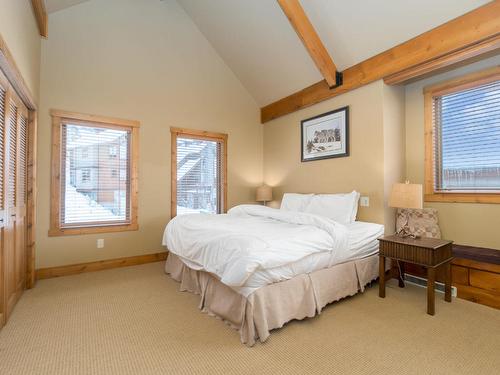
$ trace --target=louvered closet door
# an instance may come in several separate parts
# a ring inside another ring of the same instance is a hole
[[[4,246],[4,235],[5,213],[5,186],[4,184],[5,180],[4,175],[5,163],[5,152],[4,152],[6,120],[6,106],[7,100],[6,96],[7,92],[7,86],[5,78],[0,71],[0,328],[4,325],[6,318],[6,288]]]
[[[4,166],[5,207],[4,232],[4,251],[5,293],[6,305],[5,312],[7,320],[16,303],[24,290],[26,275],[25,269],[26,265],[26,253],[25,249],[26,239],[26,230],[25,226],[26,218],[26,156],[27,110],[13,93],[9,91],[7,94],[5,139],[4,146],[5,159]]]
[[[15,206],[14,210],[15,228],[15,240],[16,292],[21,293],[25,289],[26,283],[26,242],[27,230],[26,225],[27,191],[26,187],[27,183],[26,179],[27,169],[27,139],[28,111],[24,107],[22,111],[18,116],[17,139],[17,147],[16,152],[17,160],[16,167]]]

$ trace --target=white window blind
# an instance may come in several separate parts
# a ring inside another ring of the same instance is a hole
[[[433,110],[435,133],[434,143],[435,169],[435,191],[500,191],[500,80],[469,89],[440,96],[433,97]]]
[[[185,138],[178,136],[176,145],[177,149],[177,214],[196,213],[204,212],[209,213],[222,213],[224,209],[222,200],[223,192],[222,174],[223,162],[221,155],[223,146],[221,142],[201,139]]]
[[[71,227],[128,224],[130,220],[130,145],[131,131],[104,127],[78,125],[64,122],[61,127],[61,190],[60,213],[61,227],[66,228]],[[123,171],[123,180],[115,171]]]

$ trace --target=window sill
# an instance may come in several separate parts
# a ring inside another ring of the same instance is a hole
[[[471,203],[494,204],[500,204],[500,193],[467,193],[449,192],[443,193],[435,192],[431,194],[424,194],[424,202],[437,202],[460,203]]]
[[[116,225],[91,227],[69,228],[53,228],[49,229],[48,234],[49,237],[63,236],[70,235],[79,235],[90,234],[107,233],[128,231],[134,231],[138,230],[138,223],[131,223],[133,224],[121,225]]]

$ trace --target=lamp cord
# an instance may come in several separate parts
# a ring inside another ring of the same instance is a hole
[[[400,261],[398,260],[396,260],[399,271],[399,276],[403,284],[404,285],[405,285],[405,281],[404,276],[402,273],[401,267],[400,265]]]

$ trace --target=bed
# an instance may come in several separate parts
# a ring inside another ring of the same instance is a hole
[[[258,340],[264,342],[269,336],[271,330],[281,327],[290,320],[312,317],[320,313],[323,307],[332,302],[357,293],[378,276],[378,238],[384,233],[384,227],[378,224],[355,221],[359,194],[354,192],[347,194],[314,195],[310,194],[285,194],[280,210],[256,205],[239,205],[222,215],[198,214],[182,215],[172,219],[165,229],[163,243],[170,252],[164,269],[172,278],[180,283],[180,290],[199,294],[201,310],[222,320],[239,331],[242,343],[252,346]]]

